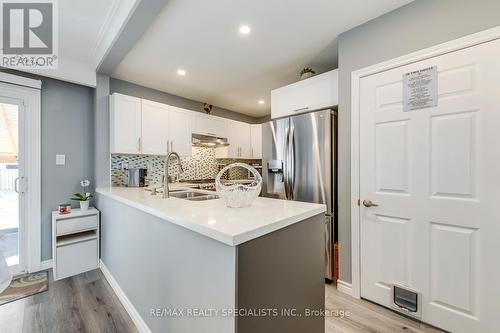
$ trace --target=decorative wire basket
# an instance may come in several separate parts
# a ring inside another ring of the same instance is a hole
[[[216,190],[220,197],[224,200],[227,207],[234,208],[238,208],[251,206],[255,198],[260,194],[262,186],[262,177],[258,171],[250,165],[243,163],[234,163],[226,166],[219,172],[215,180]],[[245,168],[253,174],[254,178],[250,184],[240,184],[224,185],[221,181],[222,176],[227,170],[237,167]]]

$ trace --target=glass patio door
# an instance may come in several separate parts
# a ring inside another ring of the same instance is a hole
[[[20,274],[26,270],[25,262],[24,243],[25,236],[24,227],[24,220],[23,216],[25,196],[24,197],[25,178],[23,164],[24,158],[23,122],[24,124],[23,111],[23,105],[22,101],[9,98],[4,96],[0,96],[0,252],[6,260],[9,267],[13,275]]]

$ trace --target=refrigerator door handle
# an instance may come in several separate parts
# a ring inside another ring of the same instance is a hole
[[[284,189],[285,195],[285,199],[289,200],[289,178],[288,174],[289,164],[288,160],[289,158],[288,154],[289,146],[289,128],[285,128],[285,139],[284,156],[283,171]]]
[[[289,162],[290,166],[289,169],[290,199],[294,201],[294,188],[295,188],[294,184],[295,178],[295,150],[294,135],[294,131],[295,131],[293,126],[292,125],[290,130],[289,149],[290,147],[289,156]]]

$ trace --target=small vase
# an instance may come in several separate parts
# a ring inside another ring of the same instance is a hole
[[[80,205],[81,211],[87,211],[89,207],[89,200],[85,201],[80,201]]]

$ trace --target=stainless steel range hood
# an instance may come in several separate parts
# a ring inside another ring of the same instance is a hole
[[[229,146],[229,142],[228,142],[227,138],[223,138],[205,135],[197,134],[192,133],[192,145],[198,147],[204,147],[213,148],[220,147]]]

